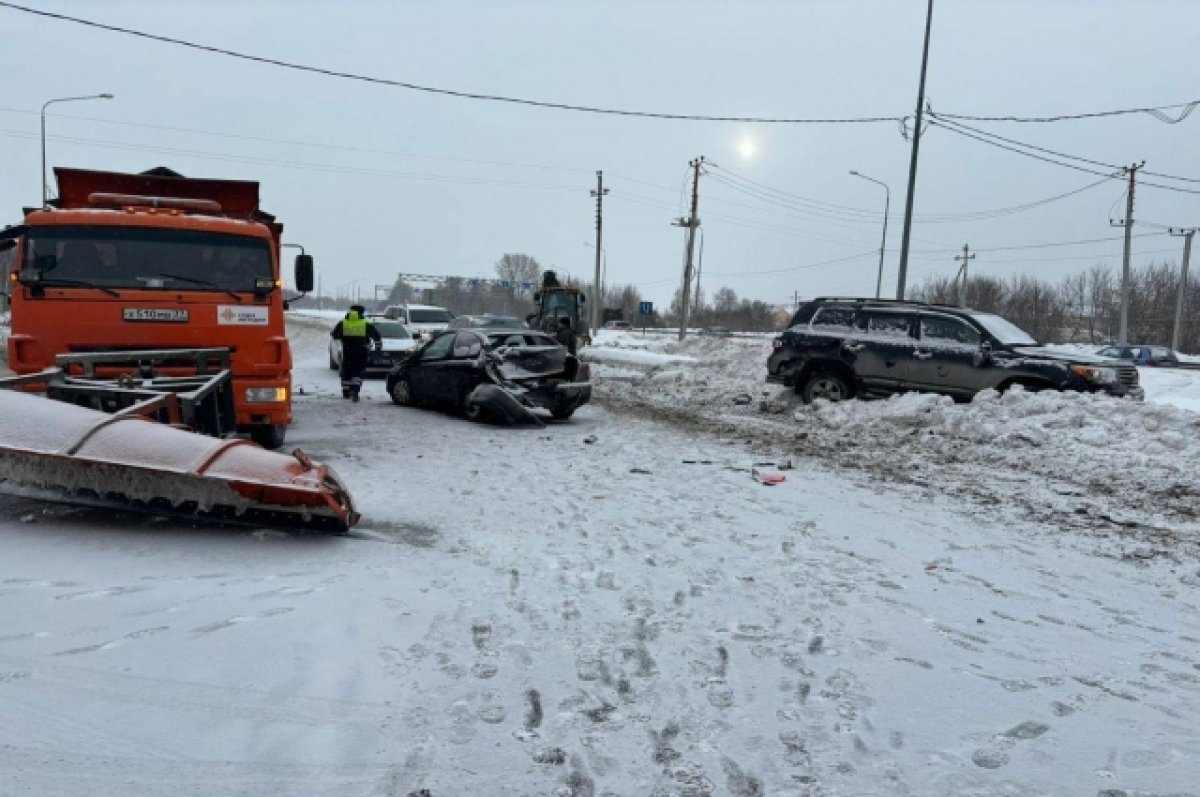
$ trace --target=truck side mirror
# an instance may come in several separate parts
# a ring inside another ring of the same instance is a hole
[[[314,286],[314,267],[313,256],[306,254],[296,255],[294,269],[294,282],[297,290],[303,293],[308,293],[312,291]]]

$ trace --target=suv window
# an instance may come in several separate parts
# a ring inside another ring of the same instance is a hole
[[[981,342],[981,336],[978,331],[961,320],[948,317],[922,316],[920,320],[920,336],[922,340],[938,343],[954,343],[974,346],[978,346]]]
[[[852,307],[825,306],[818,310],[811,323],[811,327],[822,327],[853,328],[855,319],[855,313]]]
[[[906,338],[910,336],[911,321],[912,317],[909,315],[893,313],[871,313],[866,316],[865,328],[868,333],[885,337]]]

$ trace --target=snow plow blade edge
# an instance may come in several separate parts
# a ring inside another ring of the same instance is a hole
[[[216,439],[159,423],[132,413],[113,415],[16,391],[0,390],[0,490],[60,502],[183,516],[202,521],[340,533],[346,531],[360,519],[347,488],[329,467],[314,462],[298,449],[290,455],[269,451],[242,439]]]

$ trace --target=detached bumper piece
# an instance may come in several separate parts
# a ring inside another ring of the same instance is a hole
[[[492,384],[480,384],[472,391],[467,400],[470,403],[476,403],[486,410],[491,416],[497,418],[510,425],[521,424],[528,424],[541,428],[545,427],[545,422],[524,405],[519,397],[505,388]]]
[[[145,400],[113,414],[13,390],[0,390],[0,491],[60,502],[181,516],[200,521],[339,533],[346,531],[360,519],[347,488],[330,468],[313,462],[299,449],[289,455],[268,451],[243,439],[216,439],[152,420],[174,396]]]

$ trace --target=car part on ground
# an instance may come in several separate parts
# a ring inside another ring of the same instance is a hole
[[[1084,354],[1047,349],[1010,322],[998,316],[962,308],[917,302],[855,298],[818,298],[799,308],[787,329],[773,340],[773,350],[768,359],[768,381],[793,386],[806,403],[818,398],[834,401],[856,396],[869,397],[908,391],[942,393],[963,401],[986,389],[1004,390],[1018,385],[1028,390],[1052,389],[1097,392],[1143,399],[1136,367],[1120,361]]]
[[[143,385],[132,387],[85,385],[58,369],[2,381],[1,385],[18,389],[0,390],[0,490],[58,502],[182,516],[201,521],[345,533],[359,518],[348,490],[330,468],[314,462],[298,449],[288,455],[268,451],[244,439],[218,439],[181,428],[190,400],[171,392],[153,393]],[[40,381],[69,401],[57,401],[20,390]],[[70,401],[69,395],[119,407],[113,415]],[[202,402],[190,405],[193,419],[208,412]]]
[[[460,411],[470,419],[545,425],[532,410],[543,409],[559,420],[569,419],[576,409],[591,400],[590,369],[549,336],[530,330],[497,331],[484,329],[447,330],[414,352],[388,375],[387,390],[394,403],[402,406],[425,405],[448,407]]]

